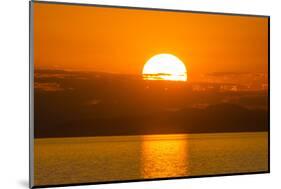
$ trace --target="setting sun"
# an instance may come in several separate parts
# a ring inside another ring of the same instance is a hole
[[[143,78],[146,80],[163,80],[182,81],[186,81],[187,79],[187,74],[186,69],[184,64],[180,59],[173,55],[169,54],[158,54],[149,59],[144,66],[142,74],[143,74]]]

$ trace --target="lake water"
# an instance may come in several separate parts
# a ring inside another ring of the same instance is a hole
[[[125,136],[103,137],[60,138],[48,139],[35,139],[34,159],[35,185],[49,185],[108,181],[170,177],[191,176],[249,172],[268,171],[268,136],[267,132],[251,132],[249,133],[231,133],[209,134],[186,134],[164,135]]]

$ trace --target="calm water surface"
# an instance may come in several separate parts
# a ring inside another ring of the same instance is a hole
[[[108,137],[92,137],[70,138],[42,139],[35,139],[35,185],[45,185],[79,183],[107,181],[171,177],[207,175],[217,174],[249,172],[264,171],[268,171],[267,136],[267,132],[252,132],[250,133],[231,133],[209,134],[187,134],[165,135],[122,136]]]

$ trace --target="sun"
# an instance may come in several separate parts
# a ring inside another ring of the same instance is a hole
[[[185,65],[180,59],[175,56],[171,54],[157,54],[149,59],[145,64],[143,68],[142,74],[144,80],[162,80],[181,81],[187,81],[187,73]]]

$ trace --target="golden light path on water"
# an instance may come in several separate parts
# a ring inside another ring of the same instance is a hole
[[[152,178],[173,177],[177,177],[182,176],[189,175],[188,169],[189,165],[188,154],[188,142],[185,135],[165,135],[169,138],[164,138],[160,135],[147,135],[142,137],[143,141],[141,145],[141,167],[142,167],[141,171],[143,178]]]
[[[266,171],[268,170],[268,132],[248,132],[246,133],[219,133],[197,134],[179,134],[157,135],[121,136],[78,137],[68,138],[45,138],[35,139],[34,160],[34,180],[36,186],[45,185],[68,184],[80,183],[145,179],[166,178],[188,176],[197,176],[221,174],[240,173]]]

